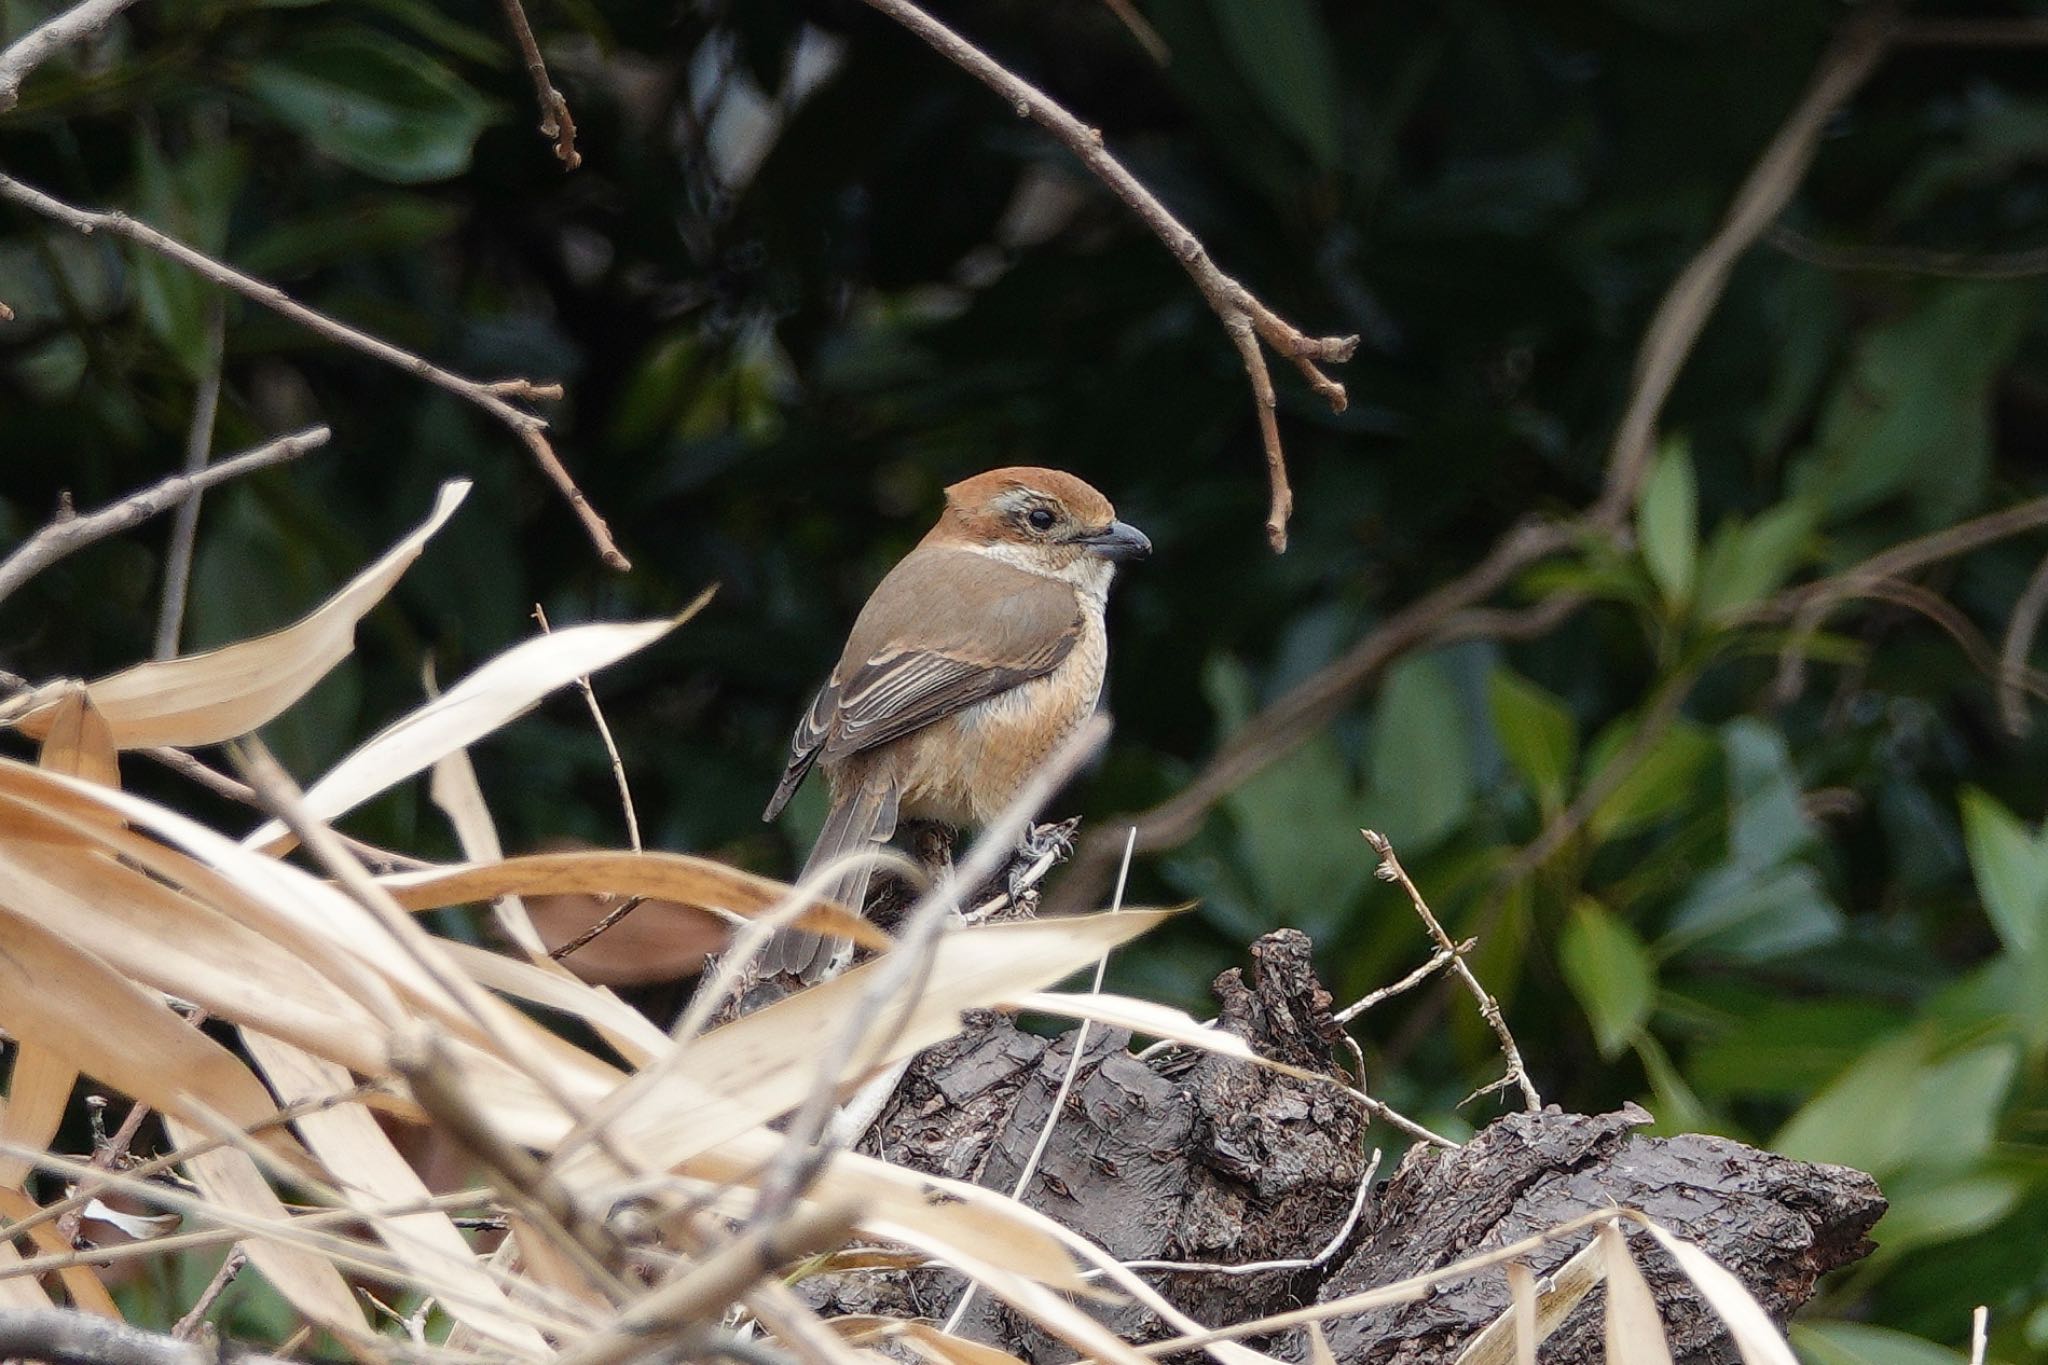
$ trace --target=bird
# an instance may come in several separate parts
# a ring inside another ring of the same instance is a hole
[[[1107,665],[1106,598],[1119,565],[1151,554],[1150,540],[1118,517],[1110,500],[1081,478],[1056,469],[1021,466],[993,469],[948,486],[937,524],[878,584],[856,619],[837,664],[795,727],[786,767],[762,817],[772,822],[815,766],[830,784],[830,809],[798,880],[850,853],[869,850],[891,837],[901,821],[928,820],[957,828],[988,824],[1099,704]],[[759,969],[812,982],[838,972],[851,957],[852,944],[785,928],[763,948]],[[863,864],[834,879],[822,894],[859,912],[871,870]]]

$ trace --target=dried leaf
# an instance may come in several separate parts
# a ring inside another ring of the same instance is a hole
[[[788,885],[702,857],[662,852],[565,851],[515,857],[496,863],[419,870],[382,877],[379,881],[405,909],[419,911],[486,900],[505,895],[586,894],[617,896],[644,895],[670,902],[751,918],[776,906],[790,891]],[[828,901],[809,907],[797,923],[875,948],[887,947],[891,940],[872,924]]]
[[[112,787],[120,787],[118,758],[109,724],[92,701],[85,685],[68,683],[54,710],[40,749],[37,765],[52,771],[61,772]]]
[[[1184,1011],[1169,1006],[1130,997],[1100,993],[1089,994],[1036,992],[1013,995],[1002,1002],[1006,1007],[1090,1021],[1152,1037],[1166,1039],[1219,1055],[1252,1063],[1302,1080],[1325,1081],[1333,1078],[1258,1055],[1245,1040],[1220,1028],[1206,1027]]]
[[[1650,1290],[1616,1223],[1603,1224],[1598,1235],[1606,1270],[1607,1290],[1605,1326],[1605,1348],[1607,1365],[1671,1365],[1672,1359],[1665,1330]]]
[[[6,1103],[0,1110],[0,1138],[29,1148],[46,1149],[60,1127],[78,1077],[77,1068],[40,1043],[18,1039]],[[19,1158],[0,1156],[0,1187],[21,1189],[33,1167]]]
[[[604,623],[566,628],[529,639],[494,657],[447,691],[371,737],[304,792],[304,805],[312,819],[329,820],[425,769],[449,753],[468,746],[529,709],[548,694],[652,644],[691,617],[709,598],[706,592],[674,619],[632,623]],[[277,853],[294,842],[279,821],[270,821],[243,840],[247,846]]]
[[[1513,1322],[1517,1365],[1535,1365],[1538,1341],[1535,1278],[1525,1261],[1513,1261],[1504,1268],[1512,1296],[1510,1310]]]
[[[353,650],[355,625],[385,596],[467,494],[468,481],[444,483],[430,518],[308,616],[282,630],[203,653],[138,665],[87,684],[94,703],[104,717],[115,747],[129,749],[160,745],[191,746],[218,743],[252,732],[288,708]],[[59,683],[41,688],[0,711],[0,724],[12,723],[35,739],[46,736],[70,684]]]

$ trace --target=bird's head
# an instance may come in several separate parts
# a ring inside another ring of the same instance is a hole
[[[1041,467],[1011,467],[985,472],[946,488],[946,509],[925,543],[950,545],[985,552],[1029,570],[1088,586],[1106,586],[1116,563],[1149,555],[1150,540],[1134,527],[1117,520],[1113,505],[1095,488],[1072,474]]]

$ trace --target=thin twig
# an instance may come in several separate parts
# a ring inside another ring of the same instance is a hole
[[[2009,252],[1983,253],[1944,251],[1908,246],[1872,246],[1842,247],[1823,243],[1780,223],[1767,234],[1766,241],[1776,249],[1797,260],[1835,271],[1922,275],[1940,278],[2006,280],[2027,278],[2048,272],[2048,248],[2038,247]]]
[[[2028,671],[2026,660],[2030,652],[2044,612],[2048,607],[2048,557],[2044,557],[2034,570],[2015,605],[2001,648],[1998,687],[2000,706],[2007,732],[2017,738],[2026,736],[2031,726],[2025,703],[2024,679]]]
[[[1988,1321],[1989,1311],[1987,1305],[1979,1305],[1973,1310],[1972,1317],[1971,1345],[1969,1365],[1984,1365],[1988,1347]]]
[[[178,654],[202,497],[196,493],[177,507],[166,552],[154,656],[161,661]],[[224,301],[216,293],[208,303],[205,367],[196,395],[185,449],[185,474],[189,477],[202,473],[209,461],[223,376],[225,317]]]
[[[1035,1176],[1072,1091],[1089,1040],[1091,1021],[1083,1018],[1072,1036],[1070,1055],[1032,1149],[1013,1183],[1010,1199],[1021,1200]],[[978,1294],[979,1282],[970,1278],[941,1330],[950,1335],[954,1333]],[[1136,829],[1132,826],[1127,836],[1124,856],[1110,907],[1110,913],[1120,913],[1136,837]],[[1091,993],[1100,995],[1104,983],[1109,955],[1106,951],[1095,963]]]
[[[1376,989],[1344,1009],[1334,1013],[1332,1017],[1338,1024],[1345,1024],[1370,1009],[1421,984],[1454,959],[1469,951],[1476,943],[1476,939],[1468,939],[1450,948],[1441,948],[1427,961],[1393,984]]]
[[[0,1359],[45,1361],[50,1365],[214,1365],[219,1354],[191,1343],[76,1310],[52,1308],[28,1309],[0,1308]],[[277,1357],[253,1354],[236,1357],[250,1365],[284,1365]]]
[[[1440,949],[1452,952],[1450,968],[1473,996],[1481,1014],[1497,1038],[1509,1069],[1504,1079],[1475,1093],[1470,1099],[1513,1084],[1521,1090],[1527,1111],[1538,1112],[1543,1103],[1527,1072],[1518,1047],[1503,1018],[1497,1001],[1487,992],[1458,953],[1456,947],[1401,864],[1389,840],[1374,830],[1360,831],[1381,860],[1374,876],[1400,886]]]
[[[565,97],[552,83],[529,20],[519,0],[501,0],[507,21],[512,30],[534,85],[541,114],[538,130],[552,142],[556,155],[566,170],[575,170],[581,163],[581,157],[575,146],[576,126]]]
[[[1888,0],[1848,19],[1797,104],[1752,168],[1718,229],[1668,288],[1649,327],[1636,366],[1631,396],[1611,446],[1605,487],[1592,519],[1608,526],[1625,526],[1654,443],[1658,418],[1684,364],[1719,299],[1736,263],[1784,211],[1805,175],[1823,133],[1835,113],[1867,79],[1883,55],[1899,9],[1896,0]]]
[[[1357,349],[1358,335],[1313,337],[1283,319],[1215,265],[1201,241],[1106,149],[1100,130],[1087,126],[1054,100],[908,0],[867,0],[868,4],[905,26],[946,58],[995,91],[1019,116],[1032,118],[1062,143],[1156,234],[1187,271],[1238,349],[1254,394],[1270,484],[1270,502],[1266,531],[1275,552],[1285,551],[1292,498],[1274,410],[1276,401],[1261,344],[1295,364],[1312,388],[1341,413],[1347,404],[1344,387],[1321,372],[1320,364],[1346,362]]]
[[[239,1246],[232,1247],[221,1265],[190,1310],[178,1319],[170,1332],[173,1337],[180,1340],[189,1340],[196,1335],[208,1312],[219,1297],[234,1280],[247,1261],[247,1256]]]
[[[79,41],[96,32],[135,0],[86,0],[80,4],[53,17],[0,52],[0,113],[11,109],[18,100],[20,85],[35,68],[64,47]]]
[[[520,439],[575,512],[606,565],[622,571],[631,567],[613,540],[606,523],[577,486],[546,437],[547,421],[507,400],[560,399],[560,385],[541,385],[525,379],[478,381],[455,374],[397,346],[359,330],[297,302],[279,288],[241,272],[122,213],[87,210],[66,203],[1,173],[0,196],[88,235],[102,230],[174,261],[207,280],[281,314],[327,340],[371,356],[472,403],[507,426]]]
[[[318,426],[274,440],[195,474],[178,474],[89,514],[65,517],[44,526],[0,563],[0,599],[4,599],[25,582],[60,559],[102,538],[125,531],[186,501],[204,489],[237,476],[298,457],[326,443],[331,433],[326,426]]]
[[[634,800],[620,753],[597,698],[589,676],[585,675],[574,680],[586,702],[610,762],[612,775],[619,792],[630,848],[636,854],[643,850]],[[543,606],[536,602],[532,614],[544,633],[551,633],[551,627]]]

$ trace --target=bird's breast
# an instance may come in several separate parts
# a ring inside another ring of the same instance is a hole
[[[1072,652],[1052,671],[962,710],[891,744],[903,818],[935,820],[957,826],[986,824],[1001,812],[1049,756],[1097,709],[1106,670],[1106,639],[1100,614],[1088,612]]]

